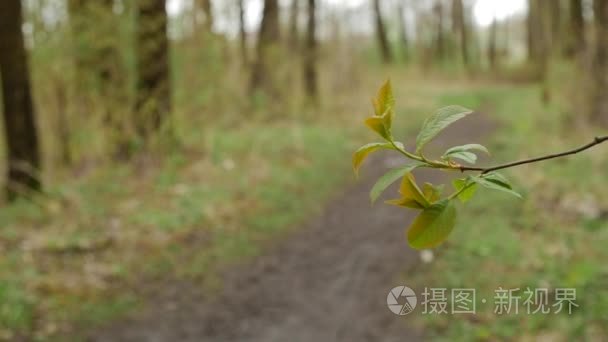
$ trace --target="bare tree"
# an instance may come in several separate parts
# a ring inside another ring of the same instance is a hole
[[[488,59],[491,69],[496,69],[498,66],[498,51],[497,42],[498,24],[495,16],[490,27],[490,32],[488,46]]]
[[[290,7],[289,22],[289,29],[288,44],[290,48],[295,51],[299,45],[299,29],[298,24],[300,5],[301,0],[293,0]]]
[[[459,36],[459,42],[461,53],[461,57],[464,65],[469,66],[468,36],[464,6],[462,0],[452,0],[452,17],[453,33],[457,33]]]
[[[594,83],[592,105],[592,119],[603,126],[608,128],[608,99],[606,95],[608,94],[608,0],[594,0],[595,38],[595,52],[592,71],[592,78]]]
[[[242,61],[244,65],[248,65],[248,53],[247,34],[245,24],[245,0],[237,0],[238,4],[239,22],[239,34],[241,54]]]
[[[569,36],[569,45],[566,51],[567,55],[572,56],[576,55],[584,51],[586,45],[585,32],[585,22],[583,14],[583,7],[582,0],[570,0],[570,13]]]
[[[206,30],[210,32],[214,24],[214,17],[212,5],[212,1],[210,0],[199,0],[197,1],[201,1],[201,6],[204,12],[205,16],[205,26]]]
[[[135,125],[140,138],[146,140],[151,134],[159,129],[170,114],[171,108],[170,74],[169,63],[169,43],[167,35],[167,16],[164,0],[138,0],[137,4],[136,49],[137,60],[136,99],[136,112]]]
[[[308,15],[307,29],[306,46],[304,62],[304,76],[305,90],[308,97],[312,102],[317,103],[318,99],[317,74],[316,66],[317,54],[316,27],[316,5],[315,0],[308,0],[307,16]]]
[[[33,107],[29,74],[29,69],[22,30],[22,12],[21,1],[0,1],[0,70],[2,85],[3,111],[6,143],[8,155],[7,193],[9,200],[15,199],[21,191],[33,190],[37,191],[41,189],[41,183],[37,175],[40,164],[38,137],[35,122],[35,112]]]
[[[268,63],[270,63],[272,49],[277,45],[280,39],[279,20],[279,9],[278,0],[264,0],[263,16],[259,33],[257,47],[257,53],[256,60],[253,66],[251,82],[251,90],[254,91],[262,89],[269,90],[270,85]]]
[[[400,31],[401,44],[403,52],[403,58],[405,61],[409,60],[409,44],[408,31],[407,26],[407,22],[404,4],[405,0],[400,0],[397,7],[398,19]]]
[[[380,50],[382,57],[383,62],[388,64],[392,62],[392,55],[389,41],[388,40],[386,31],[382,16],[379,0],[373,0],[373,10],[375,22],[376,29],[376,33]]]
[[[444,29],[445,31],[444,22],[444,11],[443,4],[442,0],[437,0],[435,4],[433,9],[437,25],[435,35],[436,33],[435,40],[435,51],[437,59],[444,60],[446,52],[445,45],[445,38]]]

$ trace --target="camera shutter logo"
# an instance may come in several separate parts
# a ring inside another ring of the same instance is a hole
[[[394,314],[399,315],[406,315],[412,312],[415,308],[417,304],[417,298],[415,292],[411,288],[404,286],[398,286],[390,290],[387,297],[387,306]]]

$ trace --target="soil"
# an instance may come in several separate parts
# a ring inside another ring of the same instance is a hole
[[[382,204],[370,205],[368,193],[375,180],[389,168],[403,161],[392,153],[378,155],[364,164],[361,179],[331,201],[321,214],[267,250],[265,254],[243,265],[234,266],[224,272],[222,292],[204,296],[187,284],[167,283],[146,309],[118,322],[112,323],[96,331],[89,337],[90,341],[245,341],[257,342],[284,341],[423,341],[425,334],[410,324],[412,317],[395,315],[387,307],[386,298],[390,289],[403,283],[406,272],[422,272],[422,268],[414,267],[420,263],[419,253],[408,248],[404,232],[416,212]],[[451,144],[482,142],[483,134],[492,130],[492,125],[480,115],[473,116],[456,124],[439,137],[434,145],[444,148]],[[416,173],[420,181],[441,181],[445,176],[444,172],[423,170]],[[395,195],[398,183],[384,193],[390,197]]]

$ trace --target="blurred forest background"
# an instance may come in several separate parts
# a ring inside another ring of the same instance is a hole
[[[391,77],[396,93],[401,137],[407,141],[425,117],[441,105],[456,104],[472,107],[497,124],[491,142],[497,160],[509,160],[576,146],[608,130],[608,0],[533,0],[521,1],[459,0],[372,0],[350,1],[310,0],[4,0],[0,2],[0,57],[2,120],[0,163],[5,198],[0,204],[0,339],[47,339],[115,319],[139,302],[142,284],[168,278],[198,279],[208,287],[222,287],[215,274],[226,265],[259,254],[264,241],[280,236],[321,209],[330,196],[353,179],[349,168],[352,149],[369,136],[360,122],[371,110],[370,101],[380,83]],[[601,147],[582,156],[511,171],[520,188],[530,191],[522,203],[498,196],[490,201],[474,203],[471,216],[431,264],[416,274],[416,282],[493,289],[496,284],[579,287],[581,308],[571,316],[521,316],[504,318],[485,313],[476,319],[454,321],[442,316],[422,318],[420,324],[434,334],[479,339],[544,338],[566,341],[575,336],[598,341],[608,338],[607,250],[608,234],[608,154]]]

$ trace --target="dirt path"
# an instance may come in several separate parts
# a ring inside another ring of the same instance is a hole
[[[213,299],[202,298],[177,286],[159,299],[154,307],[139,315],[100,330],[89,340],[96,341],[248,341],[254,342],[287,341],[301,342],[316,341],[417,341],[423,339],[423,335],[408,325],[408,317],[395,315],[388,310],[386,300],[388,291],[402,282],[401,276],[419,262],[418,253],[408,248],[404,236],[404,229],[413,218],[414,212],[380,204],[370,207],[368,192],[376,178],[396,162],[387,153],[365,163],[364,179],[351,187],[329,204],[322,214],[252,263],[229,270],[225,276],[223,293]],[[447,143],[480,142],[480,137],[491,129],[489,124],[476,115],[475,119],[455,125],[436,145],[445,147]],[[443,176],[441,172],[420,172],[419,179],[436,181]],[[393,196],[396,185],[386,193]]]

